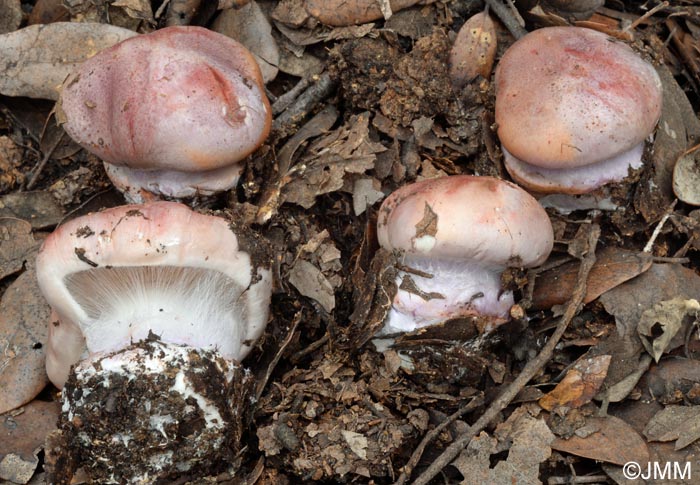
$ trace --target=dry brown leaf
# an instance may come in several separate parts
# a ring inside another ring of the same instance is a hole
[[[587,282],[586,293],[583,302],[588,304],[607,291],[631,279],[648,270],[652,263],[652,258],[650,254],[624,250],[619,248],[610,246],[603,249],[596,256],[596,262],[590,272]],[[560,305],[567,302],[577,282],[578,269],[581,264],[577,261],[572,261],[542,273],[537,276],[532,302],[534,309],[548,309],[555,305]]]
[[[376,154],[387,149],[380,143],[369,139],[369,112],[351,117],[345,125],[314,142],[289,173],[290,182],[283,188],[282,201],[297,204],[309,209],[315,202],[316,196],[336,191],[343,187],[346,174],[361,174],[374,167]]]
[[[136,19],[141,19],[149,21],[153,21],[153,13],[150,1],[146,0],[118,0],[111,3],[111,7],[121,7],[126,13],[129,16]]]
[[[279,49],[272,33],[272,28],[267,18],[258,4],[251,0],[248,4],[238,9],[231,9],[223,11],[217,18],[212,26],[212,30],[228,36],[238,41],[247,47],[251,52],[260,66],[264,82],[267,83],[277,76],[280,57]]]
[[[0,218],[7,217],[21,219],[29,222],[34,229],[43,229],[58,224],[64,216],[64,211],[50,193],[42,191],[33,191],[29,192],[14,192],[6,195],[0,198]]]
[[[48,383],[45,367],[45,350],[48,334],[48,327],[50,320],[50,309],[40,292],[34,271],[30,269],[21,274],[6,290],[0,302],[0,390],[0,414],[25,404],[33,399]]]
[[[479,75],[487,79],[490,77],[496,53],[497,43],[495,25],[487,12],[481,12],[471,17],[461,28],[450,51],[450,76],[453,87],[456,91],[460,89]]]
[[[491,455],[501,450],[497,448],[497,441],[483,432],[472,440],[469,445],[452,464],[457,468],[464,477],[463,485],[469,485],[477,483],[503,485],[516,483],[539,484],[539,467],[551,454],[550,444],[555,438],[544,421],[525,414],[519,417],[510,433],[512,443],[509,448],[508,458],[498,462],[492,469],[490,465]]]
[[[38,454],[42,447],[47,434],[56,428],[60,409],[60,403],[53,402],[34,401],[22,408],[20,413],[13,413],[0,416],[0,434],[2,438],[0,442],[0,479],[9,480],[15,483],[27,483],[34,473],[39,462]]]
[[[674,298],[657,303],[651,308],[644,311],[640,319],[637,329],[640,335],[642,343],[647,351],[658,361],[664,353],[671,350],[682,343],[681,339],[675,339],[674,347],[674,338],[678,335],[684,338],[690,325],[694,325],[700,313],[700,303],[694,299]]]
[[[22,21],[22,9],[20,0],[0,0],[0,34],[3,34],[15,31],[20,25]]]
[[[360,178],[355,180],[353,188],[353,208],[355,216],[363,213],[366,209],[385,197],[385,195],[381,190],[381,183],[377,180],[373,178]]]
[[[304,5],[307,13],[322,23],[331,26],[338,27],[362,24],[376,20],[382,19],[386,16],[382,10],[382,5],[381,1],[375,0],[305,0]],[[391,0],[390,5],[390,12],[396,12],[416,4],[421,0]]]
[[[37,249],[38,243],[33,237],[31,224],[23,220],[12,218],[0,218],[0,280],[21,270],[32,253]]]
[[[615,316],[618,333],[623,336],[634,336],[637,332],[637,326],[644,312],[660,302],[678,297],[688,299],[697,297],[700,293],[700,277],[692,270],[676,264],[653,264],[649,270],[639,276],[620,285],[602,295],[600,299],[607,312]]]
[[[63,4],[63,0],[37,0],[34,5],[28,19],[28,25],[41,24],[48,24],[56,22],[69,20],[69,13]]]
[[[330,313],[335,307],[335,297],[333,288],[325,276],[318,268],[308,261],[298,259],[290,271],[289,276],[289,281],[301,294],[318,302],[326,312]]]
[[[585,357],[576,362],[574,366],[568,371],[562,381],[551,391],[539,400],[539,404],[546,410],[551,411],[556,408],[578,408],[591,401],[598,392],[606,376],[611,359],[611,355],[601,355],[594,357]]]
[[[101,50],[138,34],[132,31],[106,24],[59,22],[47,25],[34,25],[0,36],[0,72],[4,72],[0,79],[0,93],[7,96],[21,96],[56,100],[59,94],[58,89],[68,75],[72,71],[81,63]]]
[[[653,149],[651,153],[652,170],[645,171],[642,180],[638,185],[634,198],[635,209],[642,214],[647,221],[656,221],[665,213],[674,196],[672,189],[673,181],[673,171],[675,162],[700,136],[700,123],[685,93],[666,66],[662,64],[657,67],[663,86],[662,113],[655,135]]]
[[[700,387],[700,361],[690,358],[676,358],[663,359],[649,370],[640,383],[640,387],[644,392],[648,393],[645,397],[650,401],[658,402],[664,404],[677,402],[679,396],[690,402],[694,401]]]
[[[673,173],[673,190],[676,196],[683,202],[696,206],[700,206],[700,153],[697,145],[690,150],[684,153],[676,162]]]
[[[643,433],[646,438],[650,441],[676,441],[676,449],[681,449],[700,438],[700,406],[691,406],[669,405],[657,413],[647,424]]]
[[[613,416],[604,417],[587,417],[585,428],[595,430],[582,436],[575,435],[568,439],[557,438],[552,442],[551,447],[556,450],[591,459],[622,465],[628,462],[646,463],[649,458],[649,454],[646,443],[632,427],[622,420]]]

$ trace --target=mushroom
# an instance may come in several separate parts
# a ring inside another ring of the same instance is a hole
[[[450,319],[466,316],[487,316],[496,323],[506,320],[514,300],[512,292],[501,289],[501,273],[507,267],[533,267],[545,261],[553,247],[553,230],[547,214],[532,196],[514,184],[490,177],[460,175],[426,180],[402,187],[388,196],[379,210],[377,229],[378,241],[383,248],[400,252],[401,268],[396,279],[398,290],[380,336],[399,331],[410,331]],[[486,325],[487,332],[496,325]]]
[[[621,180],[628,175],[629,169],[641,168],[645,139],[653,132],[661,113],[662,92],[660,79],[652,65],[643,60],[627,45],[599,32],[579,27],[549,27],[534,31],[514,43],[502,57],[495,74],[496,98],[495,117],[508,171],[515,181],[533,192],[579,194],[588,193],[607,183]]]
[[[230,430],[237,425],[234,405],[244,372],[238,365],[266,327],[271,289],[271,271],[257,241],[222,218],[196,213],[178,202],[157,202],[118,207],[74,219],[61,226],[45,240],[36,260],[38,284],[56,316],[49,326],[46,369],[51,381],[63,391],[62,431],[67,434],[66,445],[85,448],[75,452],[89,469],[92,479],[114,476],[117,482],[137,481],[145,477],[169,477],[169,473],[197,470],[231,457]]]
[[[239,162],[255,150],[267,138],[271,123],[271,111],[258,65],[248,50],[230,37],[199,27],[170,27],[129,39],[102,51],[82,64],[64,83],[58,106],[59,117],[67,133],[82,146],[103,159],[109,177],[131,202],[153,198],[150,193],[179,198],[226,190],[236,185],[242,168]]]

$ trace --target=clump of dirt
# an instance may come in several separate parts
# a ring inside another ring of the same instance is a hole
[[[246,372],[236,364],[223,358],[215,352],[162,343],[154,338],[100,358],[83,361],[72,371],[63,391],[63,408],[59,424],[60,436],[55,434],[52,439],[55,444],[62,442],[63,446],[54,446],[47,461],[56,464],[49,474],[52,483],[68,483],[76,468],[81,468],[93,483],[128,483],[170,481],[182,476],[200,477],[217,473],[232,466],[236,452],[240,449],[246,404],[249,379]]]

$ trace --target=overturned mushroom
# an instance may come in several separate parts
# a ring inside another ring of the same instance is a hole
[[[539,265],[548,257],[553,245],[553,231],[547,214],[534,198],[515,185],[495,178],[462,175],[427,180],[402,187],[386,198],[379,211],[377,230],[380,245],[386,249],[399,251],[402,268],[397,278],[398,290],[381,334],[408,331],[462,316],[488,316],[495,322],[505,320],[514,301],[512,291],[502,291],[500,277],[505,267],[529,267]]]
[[[515,181],[534,192],[580,194],[589,192],[607,183],[624,179],[630,170],[641,167],[645,139],[652,133],[661,114],[661,81],[653,66],[641,59],[630,47],[599,32],[580,27],[550,27],[534,31],[513,44],[504,55],[496,69],[496,101],[495,116],[505,157],[506,168]]]
[[[66,434],[67,447],[77,453],[93,479],[109,477],[119,482],[173,477],[175,473],[193,472],[227,461],[236,450],[230,432],[241,418],[232,414],[244,371],[237,365],[261,334],[267,322],[272,280],[266,258],[259,255],[255,240],[234,228],[223,218],[199,214],[176,202],[160,202],[120,207],[68,221],[45,240],[37,259],[37,276],[42,291],[57,317],[50,325],[47,355],[47,374],[64,393],[62,429]]]
[[[171,27],[135,37],[102,51],[84,63],[65,81],[59,104],[59,115],[68,134],[81,145],[104,160],[108,175],[130,201],[140,202],[154,194],[180,198],[226,190],[236,185],[242,168],[239,162],[255,150],[268,137],[271,121],[271,112],[258,65],[248,50],[233,39],[200,27]]]

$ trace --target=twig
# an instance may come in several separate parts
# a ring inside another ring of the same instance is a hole
[[[171,0],[164,0],[164,1],[157,10],[154,15],[154,17],[157,21],[161,17],[165,9],[168,5],[170,1]]]
[[[56,149],[62,141],[66,135],[65,130],[49,148],[44,156],[34,171],[31,178],[26,186],[26,190],[32,190],[37,182],[47,163]]]
[[[588,275],[595,262],[595,250],[600,233],[600,227],[594,223],[590,228],[588,238],[588,251],[581,263],[579,270],[577,283],[566,309],[558,324],[556,329],[536,358],[526,364],[522,371],[506,388],[498,398],[494,401],[480,418],[462,435],[446,448],[443,452],[415,481],[413,485],[425,485],[437,475],[443,468],[451,463],[469,443],[473,437],[480,432],[505,409],[520,391],[544,366],[552,357],[556,346],[566,330],[570,322],[577,313],[586,293]]]
[[[674,200],[666,211],[664,215],[659,222],[656,227],[652,235],[642,251],[645,253],[651,253],[653,246],[655,241],[659,235],[665,223],[668,219],[672,213],[679,199],[674,199]]]
[[[277,132],[280,138],[285,137],[291,133],[296,125],[306,116],[310,113],[317,104],[332,93],[336,85],[336,83],[327,72],[316,77],[316,82],[307,89],[298,97],[294,103],[290,106],[275,119],[272,126],[273,131]]]
[[[594,475],[590,476],[584,476],[562,477],[551,477],[548,481],[548,485],[587,484],[605,483],[609,478],[607,475]]]
[[[395,484],[396,485],[404,485],[409,478],[413,470],[418,463],[425,449],[429,443],[436,439],[443,430],[463,415],[483,404],[484,401],[483,396],[481,396],[472,400],[463,406],[424,436],[421,442],[412,454],[409,460],[403,468],[402,472]]]
[[[319,339],[313,342],[303,349],[297,352],[290,357],[290,361],[294,364],[298,363],[305,357],[321,347],[328,342],[330,337],[328,333],[327,333]]]
[[[690,262],[690,259],[685,257],[655,257],[657,256],[651,258],[653,263],[682,264],[686,264]]]
[[[262,379],[259,379],[256,388],[256,401],[259,401],[270,377],[271,377],[273,371],[280,360],[286,349],[292,340],[295,333],[302,318],[302,312],[298,311],[294,316],[291,326],[284,340],[279,347],[275,356],[268,365],[265,373]]]
[[[485,3],[492,9],[494,13],[501,21],[512,35],[518,40],[529,32],[523,27],[524,23],[522,19],[519,15],[516,17],[511,8],[508,7],[498,0],[485,0]]]
[[[310,84],[310,77],[304,77],[291,89],[287,92],[279,96],[271,107],[272,115],[277,116],[288,108]]]
[[[629,25],[623,29],[623,32],[628,32],[632,30],[647,19],[652,16],[660,10],[665,8],[669,6],[669,1],[664,1],[647,12]]]

